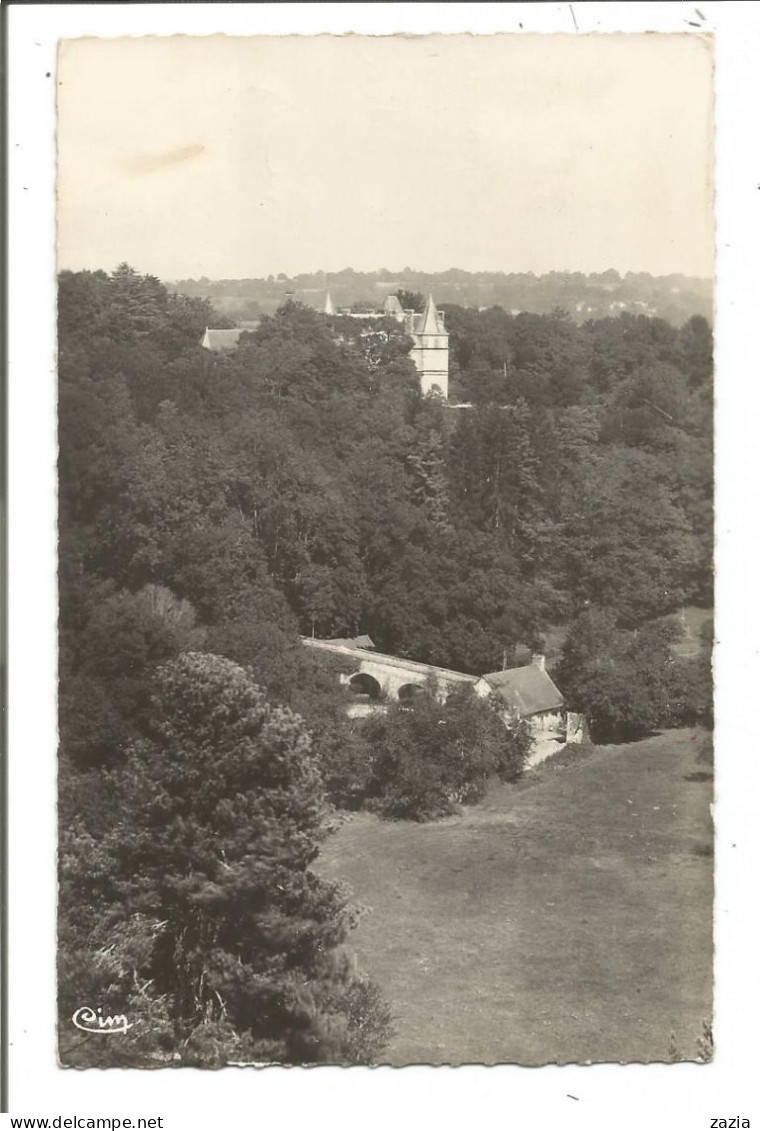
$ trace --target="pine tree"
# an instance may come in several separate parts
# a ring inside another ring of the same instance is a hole
[[[339,885],[322,881],[310,870],[324,832],[321,785],[308,734],[300,718],[285,708],[271,706],[246,669],[215,655],[188,653],[160,669],[148,739],[134,746],[125,769],[114,777],[119,817],[100,844],[71,834],[64,861],[62,907],[75,917],[82,907],[99,908],[84,935],[72,928],[68,959],[81,974],[83,953],[96,958],[129,923],[141,924],[144,943],[137,954],[123,956],[121,978],[116,978],[107,1011],[133,1012],[128,1059],[120,1060],[118,1041],[109,1043],[114,1063],[133,1063],[142,1029],[144,1059],[208,1065],[245,1061],[293,1063],[370,1061],[388,1037],[389,1016],[374,986],[355,970],[340,946],[358,917]],[[142,1006],[133,994],[135,985],[150,987]]]
[[[444,445],[441,433],[430,429],[420,439],[415,448],[408,456],[408,465],[412,473],[410,495],[413,502],[422,508],[432,525],[440,530],[450,529],[449,510],[450,509]]]

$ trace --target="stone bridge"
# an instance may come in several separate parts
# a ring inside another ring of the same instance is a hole
[[[344,674],[339,677],[341,682],[357,694],[357,707],[361,702],[370,704],[383,698],[404,702],[412,698],[431,677],[435,677],[442,699],[454,685],[468,684],[474,686],[480,682],[479,677],[389,655],[339,642],[302,637],[302,641],[305,646],[332,653],[350,660],[356,665],[356,671],[352,674]]]

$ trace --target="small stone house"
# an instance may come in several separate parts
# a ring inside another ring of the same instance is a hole
[[[534,739],[534,753],[530,761],[539,761],[553,753],[567,742],[565,699],[546,671],[544,655],[533,655],[532,664],[487,674],[481,677],[475,687],[475,692],[482,696],[493,694],[504,704],[504,714],[510,718],[525,719],[530,726]]]
[[[370,637],[364,636],[326,640],[302,637],[302,643],[308,647],[337,654],[350,659],[357,670],[338,674],[339,681],[353,692],[355,699],[346,709],[349,717],[360,717],[387,710],[387,700],[397,700],[407,706],[431,676],[437,679],[440,697],[444,699],[453,685],[469,685],[482,698],[492,695],[500,702],[503,721],[508,728],[517,720],[527,720],[533,736],[533,749],[528,764],[532,765],[555,753],[567,744],[583,742],[588,735],[583,717],[567,713],[564,697],[546,671],[544,656],[534,655],[530,664],[478,676],[468,674],[379,653]]]
[[[547,672],[544,655],[535,655],[531,664],[483,675],[476,687],[476,693],[483,695],[493,693],[500,699],[511,714],[530,720],[534,730],[544,732],[558,730],[563,726],[565,700]]]

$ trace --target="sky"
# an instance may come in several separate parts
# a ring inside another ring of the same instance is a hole
[[[145,37],[62,41],[58,69],[58,267],[112,270],[121,261],[162,278],[241,278],[317,271],[400,269],[526,272],[619,270],[710,276],[713,271],[712,132],[712,51],[710,38],[699,35],[502,35],[485,36]]]

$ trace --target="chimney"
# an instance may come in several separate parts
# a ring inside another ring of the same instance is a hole
[[[533,666],[537,667],[540,671],[545,672],[545,655],[541,653],[533,653],[531,662]]]

